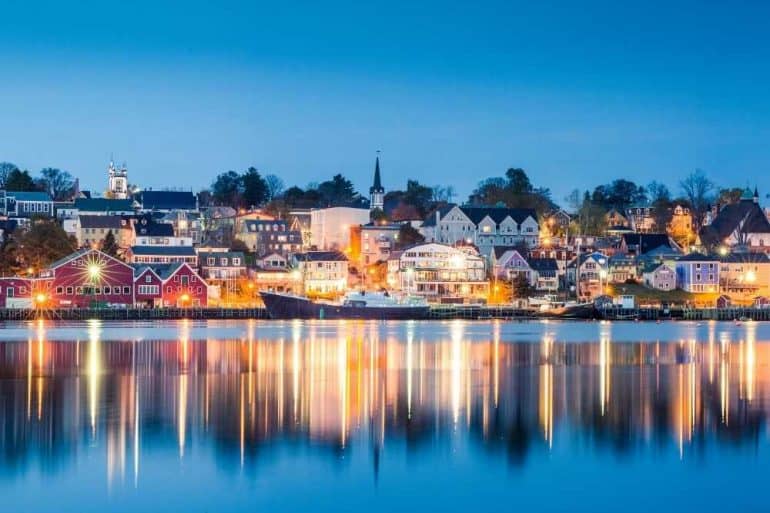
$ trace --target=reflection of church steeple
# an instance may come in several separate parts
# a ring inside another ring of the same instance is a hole
[[[376,159],[373,184],[370,188],[370,210],[382,210],[384,205],[384,197],[385,191],[381,181],[381,177],[379,157],[379,151],[378,149]]]

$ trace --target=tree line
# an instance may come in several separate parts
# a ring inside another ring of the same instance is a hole
[[[23,170],[11,162],[0,162],[0,189],[22,192],[47,192],[56,201],[70,200],[75,195],[76,181],[70,173],[57,168],[47,167],[40,170],[37,177],[33,177],[28,170]]]

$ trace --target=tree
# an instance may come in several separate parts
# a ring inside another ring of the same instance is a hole
[[[340,174],[336,174],[333,178],[318,185],[317,190],[321,198],[322,206],[359,206],[366,202],[355,190],[352,182]]]
[[[714,188],[714,184],[708,178],[702,170],[697,169],[679,183],[685,198],[690,202],[694,228],[697,233],[699,227],[701,227],[712,198],[711,194]]]
[[[244,206],[251,207],[258,207],[265,203],[269,198],[268,186],[266,182],[255,167],[249,167],[245,173],[241,176],[242,198]]]
[[[48,194],[56,201],[63,201],[71,198],[74,192],[75,182],[70,173],[56,168],[45,168],[40,171],[41,176],[40,183]]]
[[[7,180],[9,176],[12,171],[18,171],[18,167],[14,164],[9,162],[0,162],[0,189],[5,189]]]
[[[481,181],[469,198],[469,203],[474,205],[485,206],[501,205],[511,208],[533,208],[539,216],[558,207],[552,200],[550,190],[546,188],[535,188],[531,183],[525,171],[519,168],[511,168],[506,171],[505,177],[494,177]]]
[[[618,179],[609,184],[597,186],[594,190],[592,196],[593,203],[600,205],[607,210],[614,208],[621,212],[625,212],[627,208],[636,203],[643,203],[647,198],[646,192],[643,186],[637,186],[634,182],[623,179]]]
[[[414,245],[423,243],[425,239],[410,223],[403,223],[399,229],[398,237],[394,245],[396,249],[403,249]]]
[[[436,203],[451,203],[456,194],[455,190],[453,186],[445,186],[437,185],[432,188],[432,201]]]
[[[48,219],[33,219],[31,227],[20,235],[18,242],[17,262],[22,268],[31,267],[38,269],[44,268],[53,262],[70,254],[76,250],[77,242],[74,237],[68,236],[57,221]]]
[[[523,273],[519,273],[512,281],[513,296],[520,299],[522,298],[526,298],[532,295],[533,289],[531,285],[527,276]]]
[[[373,209],[370,213],[370,220],[373,222],[378,223],[382,221],[387,221],[387,216],[383,210],[378,208],[377,209]]]
[[[284,183],[281,178],[274,174],[270,174],[264,177],[267,186],[268,192],[268,198],[271,200],[279,197],[282,193],[284,189]]]
[[[18,169],[14,169],[9,172],[5,182],[5,186],[6,190],[21,192],[37,191],[38,189],[33,179],[30,175],[28,171],[22,171]]]
[[[646,189],[648,198],[651,203],[662,200],[670,200],[671,198],[670,192],[668,188],[665,184],[660,183],[656,181],[652,181],[648,185]]]
[[[520,168],[509,168],[505,174],[508,181],[508,187],[513,194],[524,194],[532,192],[533,187],[525,171]]]
[[[118,258],[119,248],[112,230],[110,230],[105,236],[101,243],[101,251],[113,257]]]
[[[605,231],[607,222],[606,211],[604,207],[594,202],[591,195],[586,191],[584,195],[582,204],[577,214],[578,232],[585,235],[600,235]]]
[[[232,170],[217,176],[211,187],[211,192],[214,202],[219,205],[230,206],[237,209],[241,203],[242,183],[241,176]]]
[[[743,196],[744,189],[737,187],[731,188],[723,188],[719,190],[718,195],[717,201],[720,205],[724,205],[736,203],[740,201],[742,194]]]

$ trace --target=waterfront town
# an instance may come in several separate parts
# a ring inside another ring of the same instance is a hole
[[[482,180],[466,201],[458,201],[452,186],[430,187],[409,179],[405,189],[386,188],[387,176],[378,153],[370,165],[371,186],[367,195],[358,193],[342,174],[310,187],[285,187],[283,178],[250,168],[242,173],[231,171],[217,176],[208,190],[146,189],[131,183],[127,166],[108,162],[101,191],[81,189],[77,178],[60,169],[44,168],[38,178],[10,163],[0,164],[0,308],[251,307],[260,305],[260,292],[267,291],[334,300],[351,291],[386,291],[420,297],[433,304],[495,304],[525,307],[558,300],[624,302],[633,306],[687,305],[707,307],[770,306],[770,222],[756,187],[719,187],[700,169],[670,185],[653,182],[645,187],[623,178],[587,191],[576,190],[561,203],[552,198],[549,190],[535,186],[526,171],[512,167],[503,176]]]

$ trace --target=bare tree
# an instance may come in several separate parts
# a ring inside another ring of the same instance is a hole
[[[0,162],[0,189],[4,188],[9,175],[11,172],[19,169],[16,165],[9,162]]]
[[[714,189],[714,185],[702,170],[697,169],[680,182],[680,186],[684,195],[689,201],[691,205],[693,221],[696,232],[702,226],[709,204],[712,200],[712,192]]]
[[[279,196],[283,193],[284,189],[284,183],[282,179],[276,175],[270,174],[263,177],[267,184],[269,199],[273,199]]]

